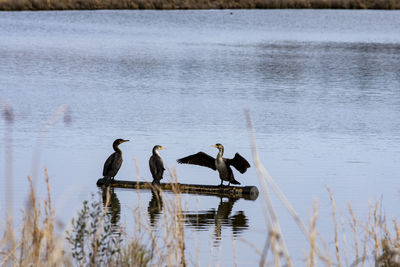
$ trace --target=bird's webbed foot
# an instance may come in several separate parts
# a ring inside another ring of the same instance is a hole
[[[113,179],[114,178],[108,177],[104,177],[105,181],[104,182],[104,186],[109,186],[111,183]]]

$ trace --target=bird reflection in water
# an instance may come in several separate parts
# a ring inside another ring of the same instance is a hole
[[[121,205],[116,193],[114,192],[114,188],[107,187],[103,187],[102,190],[102,196],[103,204],[104,208],[108,207],[107,213],[111,215],[111,224],[114,229],[119,228],[120,215],[121,211]],[[107,204],[107,192],[109,189],[110,198]]]
[[[233,215],[231,215],[232,210],[233,206],[237,199],[233,198],[228,198],[228,201],[224,201],[223,198],[220,198],[220,203],[217,209],[218,210],[212,209],[204,211],[194,212],[185,212],[184,216],[186,224],[192,227],[197,230],[207,230],[210,225],[215,225],[215,241],[220,241],[222,236],[221,232],[223,227],[231,227],[235,237],[248,228],[248,220],[243,211],[238,211]]]
[[[214,233],[215,241],[220,241],[222,237],[222,228],[232,228],[233,235],[236,236],[240,235],[244,230],[248,229],[248,220],[243,211],[237,211],[232,215],[232,211],[234,204],[238,199],[232,198],[225,199],[221,197],[218,207],[203,211],[183,211],[183,216],[184,221],[187,226],[199,231],[208,230],[211,225],[214,225]],[[149,202],[147,210],[149,216],[150,224],[153,229],[161,226],[157,223],[163,210],[163,200],[158,190],[152,190],[152,197]],[[121,208],[120,202],[113,188],[109,188],[110,199],[107,206],[108,210],[107,212],[111,215],[111,224],[115,230],[119,229],[119,225]],[[102,193],[103,204],[106,208],[107,200],[107,188],[103,188]]]
[[[155,228],[159,219],[160,215],[162,211],[163,206],[163,202],[159,191],[157,190],[152,190],[152,197],[149,203],[148,208],[148,212],[150,220],[150,224],[152,228]]]
[[[205,211],[183,211],[183,220],[187,226],[199,231],[208,230],[211,225],[214,225],[215,229],[215,241],[220,241],[222,236],[222,228],[227,228],[231,227],[235,237],[248,228],[248,220],[243,211],[238,211],[233,215],[231,215],[234,203],[239,199],[229,197],[227,201],[220,197],[220,202],[217,209],[213,208]],[[152,190],[152,196],[147,209],[149,214],[150,224],[153,229],[157,228],[157,223],[163,210],[163,200],[158,190]]]

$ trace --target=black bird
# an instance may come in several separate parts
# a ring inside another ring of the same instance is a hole
[[[198,165],[210,168],[214,170],[218,170],[221,181],[220,186],[223,186],[223,181],[229,181],[228,187],[231,183],[234,184],[241,184],[235,180],[233,172],[230,166],[235,167],[240,173],[244,173],[250,165],[246,159],[242,157],[239,153],[236,153],[234,158],[232,159],[223,158],[224,149],[223,145],[218,143],[212,146],[218,148],[219,152],[216,158],[213,157],[203,152],[199,152],[196,154],[191,155],[177,160],[178,163],[182,163]]]
[[[123,160],[122,159],[122,151],[121,151],[118,146],[122,143],[130,141],[128,140],[120,139],[116,139],[113,143],[113,148],[115,152],[108,157],[108,158],[105,162],[103,170],[103,174],[104,178],[111,179],[109,178],[114,179],[115,176],[118,172],[121,166]]]
[[[163,174],[165,169],[164,166],[162,158],[160,157],[159,150],[166,149],[166,148],[159,145],[155,145],[157,146],[154,146],[152,151],[152,155],[149,160],[149,166],[153,179],[153,184],[160,184],[160,180],[163,179]]]

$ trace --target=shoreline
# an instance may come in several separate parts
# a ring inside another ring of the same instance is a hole
[[[305,0],[202,0],[198,1],[194,0],[122,0],[117,2],[112,0],[86,0],[88,1],[77,0],[0,0],[0,11],[52,11],[75,10],[196,10],[219,9],[351,9],[397,10],[400,10],[400,0]]]

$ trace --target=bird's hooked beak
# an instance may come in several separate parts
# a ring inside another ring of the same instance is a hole
[[[218,147],[217,145],[211,145],[211,147],[219,148]]]
[[[122,140],[121,143],[128,142],[131,140]]]
[[[163,149],[168,149],[166,147],[162,147],[162,146],[158,149],[162,150]]]

